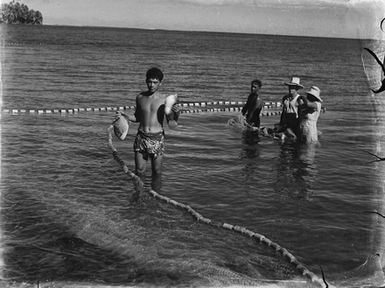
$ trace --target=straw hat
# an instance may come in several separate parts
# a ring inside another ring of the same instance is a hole
[[[290,82],[285,82],[284,84],[288,86],[295,86],[300,88],[304,88],[304,86],[300,84],[300,78],[298,77],[292,77]]]
[[[324,102],[323,101],[320,97],[320,89],[316,86],[311,86],[310,90],[308,91],[306,91],[306,93],[313,96],[319,100],[320,102]]]

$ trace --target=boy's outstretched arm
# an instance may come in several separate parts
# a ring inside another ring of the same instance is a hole
[[[128,120],[128,121],[133,122],[137,122],[137,119],[135,115],[127,115],[126,113],[119,111],[117,111],[115,117],[116,120],[119,116],[122,116]]]

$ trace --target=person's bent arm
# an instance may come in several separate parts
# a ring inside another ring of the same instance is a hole
[[[313,110],[317,110],[318,106],[317,107],[317,102],[308,102],[307,107]]]
[[[317,102],[315,102],[307,101],[309,100],[305,97],[300,96],[302,97],[298,100],[301,100],[303,104],[306,108],[308,108],[312,110],[316,110],[318,109]]]
[[[119,111],[117,111],[116,114],[115,118],[119,118],[117,117],[122,116],[127,120],[131,122],[138,122],[137,117],[134,115],[128,115],[123,112]]]

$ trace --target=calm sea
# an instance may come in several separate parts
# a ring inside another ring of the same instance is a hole
[[[322,133],[319,146],[304,147],[282,144],[268,138],[258,138],[226,125],[227,121],[238,116],[239,112],[182,114],[177,130],[166,129],[166,152],[161,194],[192,207],[207,218],[242,226],[264,235],[288,250],[310,270],[320,276],[322,267],[327,281],[337,286],[358,287],[365,284],[383,285],[384,219],[372,212],[384,213],[384,162],[377,162],[368,152],[384,157],[384,114],[373,99],[361,61],[363,47],[377,48],[376,43],[356,40],[241,34],[53,26],[1,26],[2,109],[58,109],[134,105],[135,95],[145,88],[145,71],[152,66],[159,66],[165,73],[163,93],[178,93],[180,101],[246,101],[251,80],[258,77],[263,83],[261,95],[265,101],[279,101],[287,91],[283,83],[293,75],[299,76],[306,87],[319,85],[326,110],[320,117],[319,128]],[[39,280],[41,287],[89,287],[108,285],[152,287],[201,287],[242,285],[296,287],[306,279],[286,260],[269,248],[241,235],[198,223],[187,212],[144,195],[138,204],[130,204],[132,184],[113,159],[107,144],[107,130],[115,111],[66,114],[1,114],[1,284],[7,287],[35,287]],[[134,169],[132,146],[137,126],[133,124],[125,141],[115,142],[122,158]],[[262,126],[273,127],[279,116],[262,117]],[[149,168],[146,183],[150,181]]]

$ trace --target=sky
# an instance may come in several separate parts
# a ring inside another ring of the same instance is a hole
[[[38,10],[43,14],[44,25],[98,26],[197,31],[211,31],[285,35],[350,38],[360,38],[383,39],[385,33],[380,28],[380,22],[385,16],[385,0],[379,0],[107,0],[19,0],[31,9]],[[0,0],[5,4],[11,0]]]

